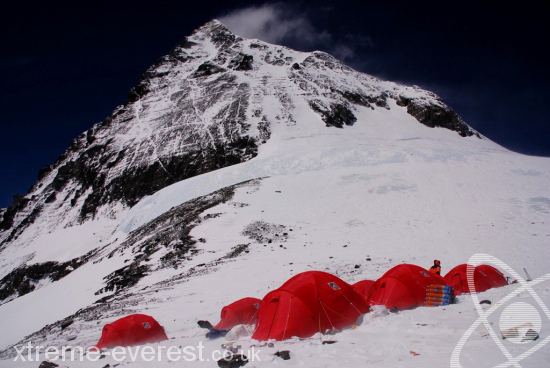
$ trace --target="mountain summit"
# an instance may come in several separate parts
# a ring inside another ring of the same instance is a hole
[[[327,127],[326,133],[330,134],[331,129],[352,127],[358,120],[358,110],[367,108],[374,110],[403,108],[421,124],[453,130],[464,137],[479,135],[436,95],[424,90],[381,80],[353,70],[324,52],[299,52],[257,40],[246,40],[234,34],[215,19],[198,29],[167,55],[161,58],[144,73],[136,86],[129,91],[127,104],[116,108],[112,115],[79,136],[56,162],[40,171],[36,182],[25,196],[17,198],[2,216],[0,224],[0,249],[17,240],[31,223],[40,228],[40,232],[48,232],[60,227],[74,226],[99,216],[116,217],[119,211],[132,207],[142,198],[181,180],[249,160],[258,154],[258,147],[269,141],[273,124],[285,124],[291,132],[293,126],[303,124],[296,117],[296,104],[304,104],[315,113],[317,122]]]

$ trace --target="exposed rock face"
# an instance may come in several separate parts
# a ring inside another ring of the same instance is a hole
[[[132,261],[127,265],[113,272],[105,277],[106,282],[105,287],[97,291],[96,295],[111,291],[117,292],[133,286],[150,271],[171,267],[176,269],[181,265],[192,260],[195,255],[202,251],[195,245],[205,239],[194,239],[190,234],[191,230],[200,223],[216,216],[207,215],[202,218],[201,214],[208,209],[231,200],[237,188],[257,185],[260,179],[256,179],[224,188],[205,196],[199,197],[175,207],[143,226],[130,233],[127,239],[106,257],[110,258],[117,253],[127,253],[132,255]],[[247,247],[240,246],[238,251],[232,251],[230,258],[234,257],[246,250]],[[151,256],[158,252],[159,263],[150,262]]]
[[[22,266],[15,269],[0,280],[0,305],[16,297],[22,296],[36,289],[36,284],[46,281],[54,282],[66,276],[87,262],[94,253],[94,251],[84,256],[76,258],[69,261],[60,263],[53,261]]]
[[[253,70],[252,65],[253,60],[253,56],[240,53],[238,56],[231,60],[230,65],[229,63],[229,68],[236,70]]]
[[[427,102],[421,99],[408,98],[404,96],[400,96],[397,100],[398,105],[407,107],[407,112],[414,117],[420,122],[429,127],[441,127],[456,131],[462,136],[465,137],[475,135],[480,137],[479,133],[474,131],[464,122],[460,116],[449,107],[444,104],[438,97],[435,103],[431,102]]]
[[[0,208],[0,223],[2,223],[4,214],[6,211],[6,209],[4,208]]]
[[[310,107],[321,115],[323,120],[326,124],[327,127],[332,126],[342,128],[344,124],[352,126],[357,120],[353,113],[347,105],[343,104],[332,104],[327,106],[320,101],[310,101]]]
[[[0,231],[8,229],[12,226],[13,222],[13,217],[19,210],[23,210],[29,202],[29,198],[24,198],[21,194],[16,194],[13,198],[13,202],[8,208],[0,210]]]
[[[357,122],[354,110],[360,107],[390,109],[389,99],[393,99],[420,122],[430,127],[442,127],[456,131],[463,136],[478,134],[434,94],[420,89],[383,81],[355,71],[324,52],[303,53],[258,41],[247,40],[233,34],[219,22],[213,20],[197,30],[167,55],[161,58],[144,73],[135,87],[129,91],[127,104],[116,108],[110,116],[76,138],[66,152],[53,164],[39,171],[37,181],[25,196],[17,196],[11,206],[0,213],[0,251],[13,242],[33,223],[37,226],[36,234],[80,224],[99,216],[113,218],[123,209],[131,207],[144,197],[178,181],[249,160],[258,154],[258,146],[270,139],[272,123],[285,124],[291,127],[299,123],[293,116],[296,99],[303,99],[328,127],[345,128]]]

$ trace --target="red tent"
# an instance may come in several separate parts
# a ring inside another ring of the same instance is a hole
[[[222,308],[221,315],[221,320],[214,328],[218,330],[228,330],[239,324],[255,324],[258,318],[258,311],[260,307],[261,301],[260,299],[247,297],[249,298],[244,298],[230,304]]]
[[[390,309],[395,307],[399,310],[403,310],[425,305],[426,303],[427,291],[431,285],[447,285],[445,279],[435,273],[431,273],[423,268],[415,265],[407,264],[402,264],[392,268],[388,271],[379,279],[375,283],[372,287],[369,294],[368,299],[373,305],[384,305]]]
[[[495,287],[500,287],[509,284],[504,276],[500,271],[493,267],[488,265],[480,265],[474,268],[474,280],[475,290],[478,292],[482,292]],[[468,264],[461,264],[454,268],[445,275],[445,278],[449,285],[452,286],[455,293],[457,295],[470,292],[467,276],[467,272]]]
[[[500,287],[508,285],[508,282],[506,278],[503,273],[494,267],[493,267],[489,265],[480,265],[476,267],[476,268],[480,270],[480,272],[484,274],[490,279],[492,287],[497,288],[495,287]]]
[[[362,280],[352,285],[355,290],[365,297],[368,297],[370,290],[375,283],[375,281],[369,280]]]
[[[354,324],[359,316],[368,312],[369,308],[365,299],[350,285],[333,275],[319,271],[309,271],[297,275],[285,282],[280,288],[269,293],[263,298],[260,308],[257,326],[252,338],[259,340],[266,340],[270,339],[283,340],[295,336],[304,338],[309,337],[318,332],[323,333],[330,329],[341,329],[347,326]]]
[[[135,314],[124,317],[104,326],[100,340],[96,345],[97,348],[111,348],[117,346],[131,346],[157,342],[167,340],[168,338],[163,328],[153,317],[141,314]]]

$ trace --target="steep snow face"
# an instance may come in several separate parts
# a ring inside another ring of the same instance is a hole
[[[91,229],[100,227],[88,226],[81,229],[80,234],[94,244],[112,234],[120,218],[142,198],[181,180],[249,160],[258,154],[258,147],[269,141],[275,124],[280,125],[281,134],[293,136],[299,130],[306,133],[312,127],[320,134],[333,134],[333,128],[319,131],[318,127],[340,128],[353,125],[363,118],[362,111],[370,110],[381,116],[387,111],[387,117],[395,116],[393,110],[405,110],[409,116],[429,127],[444,127],[457,132],[461,136],[479,136],[432,92],[380,80],[355,71],[323,52],[304,53],[256,40],[247,40],[233,34],[217,21],[212,21],[199,29],[168,54],[157,61],[142,77],[137,85],[129,92],[127,104],[117,107],[112,115],[75,139],[68,150],[51,166],[40,171],[38,180],[25,197],[19,197],[0,217],[0,253],[11,245],[28,248],[15,264],[26,263],[44,240],[39,238],[53,231],[79,225],[91,219],[99,219],[105,223],[100,232]],[[93,248],[85,246],[78,252],[70,252],[72,257],[82,255]]]

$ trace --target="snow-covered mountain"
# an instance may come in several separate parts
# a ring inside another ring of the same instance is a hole
[[[194,342],[203,335],[195,326],[196,319],[216,319],[222,306],[244,296],[261,297],[294,274],[311,269],[328,270],[351,282],[379,277],[392,266],[405,261],[427,267],[438,257],[447,270],[480,252],[493,254],[518,269],[526,266],[534,277],[547,273],[550,202],[550,159],[516,155],[481,136],[431,92],[382,80],[355,71],[323,52],[306,53],[234,35],[216,20],[200,28],[148,70],[129,94],[126,105],[118,107],[108,119],[79,136],[53,165],[41,171],[37,183],[5,211],[0,213],[0,318],[4,323],[0,346],[29,341],[61,345],[68,341],[89,346],[99,337],[99,324],[138,310],[155,315],[179,345]],[[450,337],[439,342],[429,338],[421,344],[444,360],[454,333],[442,327],[443,314],[434,331]],[[305,343],[300,361],[307,366],[318,362],[307,355],[319,348]],[[404,355],[399,354],[378,366],[398,366]],[[463,305],[447,307],[455,314],[464,312],[468,297],[462,297]],[[466,312],[463,325],[455,323],[453,330],[468,329]],[[60,329],[60,321],[74,321],[68,328]],[[14,352],[8,348],[0,357],[9,358]],[[370,326],[366,324],[360,334],[368,336]],[[544,300],[550,300],[550,290],[546,286]],[[342,339],[352,340],[352,330]],[[364,350],[357,357],[369,356]]]
[[[434,94],[420,89],[383,81],[355,71],[323,52],[303,53],[255,40],[246,40],[233,34],[219,22],[213,21],[200,28],[166,56],[158,60],[141,78],[138,84],[129,92],[127,104],[116,108],[112,115],[75,139],[67,151],[53,164],[40,171],[38,181],[24,197],[17,197],[5,213],[0,224],[0,247],[5,248],[8,244],[28,243],[34,236],[60,228],[82,224],[88,220],[101,217],[116,218],[120,212],[135,205],[140,199],[180,180],[249,160],[257,155],[258,147],[270,139],[272,124],[297,125],[295,105],[304,102],[329,127],[352,126],[357,120],[358,107],[390,109],[391,104],[406,107],[408,113],[427,126],[440,126],[457,131],[462,136],[478,135]]]

